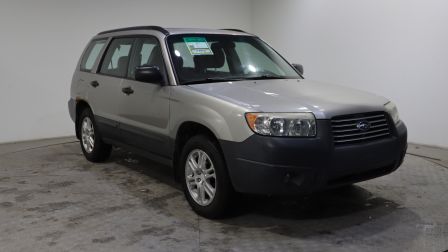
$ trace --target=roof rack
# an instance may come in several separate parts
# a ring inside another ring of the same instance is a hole
[[[134,30],[155,30],[161,32],[166,35],[169,35],[169,32],[165,29],[159,26],[136,26],[132,27],[128,27],[103,31],[97,34],[100,35],[115,32],[125,31]]]
[[[237,32],[248,33],[240,29],[226,28],[225,29],[221,29],[219,30],[233,31]]]

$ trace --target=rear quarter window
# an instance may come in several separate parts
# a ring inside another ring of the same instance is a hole
[[[106,39],[102,40],[96,40],[91,42],[82,58],[80,68],[81,71],[91,71],[95,63],[99,56],[107,41]]]

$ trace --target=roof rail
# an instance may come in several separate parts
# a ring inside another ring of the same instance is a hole
[[[226,28],[224,29],[219,29],[222,30],[233,31],[237,32],[248,33],[240,29]]]
[[[136,26],[132,27],[128,27],[103,31],[97,34],[100,35],[115,32],[125,31],[136,30],[155,30],[161,32],[166,35],[169,35],[169,32],[165,29],[159,26]]]

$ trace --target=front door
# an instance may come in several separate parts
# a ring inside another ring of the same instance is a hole
[[[165,66],[159,41],[154,37],[149,36],[136,39],[133,52],[129,66],[127,77],[122,83],[121,87],[123,91],[120,103],[120,109],[121,122],[120,124],[121,132],[126,144],[131,145],[166,158],[170,158],[171,151],[170,146],[170,140],[168,136],[169,108],[170,86],[157,83],[144,83],[135,80],[135,68],[144,65],[155,66],[159,67],[160,71],[165,75]]]

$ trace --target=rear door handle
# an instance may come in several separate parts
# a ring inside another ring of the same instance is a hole
[[[124,87],[123,89],[122,87],[122,92],[126,94],[127,95],[133,94],[134,92],[134,90],[130,87]]]
[[[90,85],[95,88],[99,86],[99,85],[98,81],[92,81],[91,80]]]

